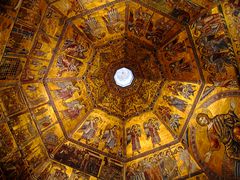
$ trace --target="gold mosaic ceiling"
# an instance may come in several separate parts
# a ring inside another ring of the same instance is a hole
[[[194,172],[184,170],[175,177],[182,178],[192,173],[199,174],[203,172],[190,153],[193,149],[187,147],[185,137],[192,116],[198,102],[217,88],[238,88],[237,78],[239,58],[239,36],[233,37],[237,30],[233,28],[231,33],[222,13],[230,11],[224,3],[192,0],[171,1],[157,0],[152,1],[118,0],[18,0],[6,1],[0,0],[0,23],[0,51],[1,107],[2,111],[1,120],[1,126],[9,135],[9,141],[13,141],[10,147],[2,152],[3,156],[1,162],[12,162],[11,155],[21,156],[30,164],[35,163],[33,157],[42,162],[49,158],[55,160],[49,171],[53,171],[56,161],[62,164],[66,175],[77,170],[95,177],[106,178],[106,174],[99,170],[105,167],[102,162],[107,158],[129,172],[139,162],[159,152],[166,154],[171,153],[177,160],[182,149],[186,150],[191,161],[196,167]],[[114,78],[115,71],[123,67],[130,69],[134,75],[134,79],[131,85],[125,88],[116,85]],[[94,164],[100,164],[96,169],[90,170],[83,165],[85,161],[75,154],[92,157]],[[39,162],[33,170],[34,177],[39,178],[47,165]],[[34,148],[34,155],[29,156]],[[18,148],[22,150],[18,155]]]

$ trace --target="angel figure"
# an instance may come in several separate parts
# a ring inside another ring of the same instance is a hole
[[[148,26],[146,36],[145,34],[146,39],[151,40],[154,44],[159,45],[162,41],[163,40],[165,35],[169,30],[171,27],[167,22],[167,21],[164,17],[159,19],[155,22],[155,26],[152,20],[150,21]]]
[[[72,43],[68,45],[67,45],[65,49],[64,50],[65,54],[66,54],[70,56],[82,59],[85,59],[86,57],[85,53],[87,52],[89,47],[84,47],[84,45],[80,44]]]
[[[176,97],[170,96],[168,96],[164,95],[163,98],[166,102],[167,100],[168,105],[173,106],[179,110],[183,112],[185,111],[188,104],[187,103],[187,102]]]
[[[124,22],[121,18],[121,16],[117,9],[113,8],[108,11],[107,16],[104,16],[102,17],[105,23],[109,33],[111,34],[116,33],[118,33],[124,30]]]
[[[178,82],[168,85],[168,89],[175,95],[180,95],[187,99],[191,99],[190,96],[194,96],[194,92],[197,91],[193,89],[197,86],[195,86],[190,84],[185,84]]]
[[[87,19],[85,19],[84,25],[81,25],[79,26],[90,40],[94,41],[99,40],[105,37],[106,33],[105,34],[104,29],[98,20],[94,17],[90,17]]]
[[[132,156],[134,155],[134,151],[135,152],[141,153],[140,152],[141,147],[139,138],[141,137],[141,132],[140,125],[136,124],[135,124],[130,127],[132,128],[127,128],[127,143],[128,145],[131,141],[132,147]]]
[[[160,124],[158,120],[154,118],[150,118],[147,122],[144,122],[143,127],[144,125],[144,130],[148,140],[150,137],[153,145],[153,149],[157,143],[158,144],[160,145],[161,138],[160,137],[158,133],[158,132],[160,129]]]
[[[164,47],[165,54],[166,60],[171,61],[172,61],[174,56],[176,56],[176,55],[187,51],[187,48],[191,48],[190,46],[186,46],[186,42],[185,44],[186,39],[182,41],[181,40],[180,42],[178,37],[176,38]]]
[[[94,138],[95,135],[98,128],[98,124],[102,122],[102,119],[99,117],[95,117],[92,119],[88,119],[79,130],[81,132],[83,132],[82,136],[80,137],[78,141],[81,141],[81,139],[85,139],[86,140],[86,144],[89,144],[89,141]]]
[[[170,128],[174,130],[175,131],[177,131],[179,129],[180,125],[179,119],[180,120],[184,118],[177,114],[171,114],[171,119],[170,117],[169,122]]]
[[[58,72],[57,76],[60,77],[62,76],[64,72],[73,72],[78,73],[80,68],[83,64],[82,62],[74,58],[64,55],[60,55],[57,61],[57,66],[60,70]]]
[[[134,11],[136,12],[134,14],[131,9],[130,11],[128,23],[128,27],[129,31],[133,31],[136,36],[140,37],[144,35],[144,32],[146,28],[147,24],[151,18],[152,16],[152,15],[145,12],[143,12],[142,7],[141,7]]]
[[[176,114],[175,115],[169,107],[161,106],[159,106],[158,109],[158,111],[161,116],[161,120],[162,120],[168,123],[171,129],[175,130],[174,131],[178,130],[180,126],[180,122],[178,122],[184,118],[180,116],[181,115]]]
[[[73,85],[72,82],[57,82],[58,87],[62,88],[55,91],[56,96],[64,100],[66,100],[72,97],[75,91],[76,92],[78,90],[80,90],[80,88]]]
[[[170,71],[174,78],[175,77],[176,77],[182,74],[183,73],[193,72],[192,71],[192,65],[188,62],[186,62],[184,58],[180,59],[180,60],[170,63],[169,66]]]
[[[102,138],[105,142],[105,146],[104,146],[103,150],[106,148],[110,150],[112,150],[117,144],[117,134],[118,126],[116,125],[115,124],[112,128],[110,124],[109,123],[106,127],[103,135]]]
[[[85,106],[86,105],[79,104],[81,103],[77,100],[74,100],[70,102],[64,102],[64,106],[68,107],[68,109],[64,110],[63,113],[64,116],[69,118],[72,119],[72,120],[77,118],[80,114],[82,110]]]

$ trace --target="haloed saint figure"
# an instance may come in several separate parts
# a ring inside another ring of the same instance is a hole
[[[111,127],[109,124],[105,129],[104,133],[102,137],[103,141],[104,139],[105,145],[103,148],[103,149],[108,148],[106,149],[112,150],[117,144],[117,135],[118,127],[119,126],[115,125]]]
[[[147,137],[148,140],[150,137],[153,145],[153,149],[158,143],[158,145],[162,145],[160,143],[161,139],[158,133],[158,132],[160,129],[160,124],[158,120],[153,118],[151,118],[146,122],[144,122],[144,127],[145,133]]]
[[[141,153],[140,152],[141,147],[139,138],[141,137],[141,132],[140,125],[136,124],[135,124],[130,127],[132,128],[127,128],[127,143],[128,145],[131,141],[132,147],[132,156],[134,155],[134,151],[135,152]]]
[[[98,124],[102,122],[102,119],[99,117],[95,117],[92,119],[88,119],[79,130],[81,132],[83,132],[82,136],[80,137],[78,141],[81,141],[81,139],[84,139],[86,142],[87,145],[89,143],[91,139],[93,139],[96,133],[98,128]]]

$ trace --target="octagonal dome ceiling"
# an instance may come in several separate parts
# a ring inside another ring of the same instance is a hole
[[[196,120],[199,113],[214,118],[228,114],[240,120],[238,76],[239,52],[239,31],[235,26],[239,21],[239,6],[236,2],[190,1],[186,0],[182,1],[90,0],[13,0],[8,2],[0,0],[0,82],[0,110],[1,143],[0,158],[1,162],[0,177],[11,178],[18,175],[24,178],[52,179],[58,176],[67,179],[124,179],[136,179],[139,172],[144,173],[145,178],[156,179],[184,179],[192,177],[200,178],[222,176],[226,172],[234,174],[235,171],[231,172],[214,165],[214,161],[235,162],[238,156],[233,154],[228,160],[229,152],[221,148],[222,156],[205,152],[212,145],[207,135],[210,130],[204,127]],[[16,172],[11,169],[18,166],[22,167]],[[217,111],[220,104],[225,107]],[[218,137],[219,144],[225,145]]]

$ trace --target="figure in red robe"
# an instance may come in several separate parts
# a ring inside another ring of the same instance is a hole
[[[140,153],[140,151],[141,147],[139,137],[140,139],[141,135],[140,125],[136,124],[134,125],[132,125],[131,128],[127,128],[127,143],[128,145],[131,141],[132,145],[132,154],[133,156],[135,151],[136,152]]]
[[[150,118],[148,121],[143,124],[144,126],[145,133],[147,137],[148,140],[150,137],[154,148],[156,144],[157,144],[161,145],[160,144],[161,139],[158,133],[158,130],[160,130],[160,124],[158,120],[157,122],[157,119]]]

